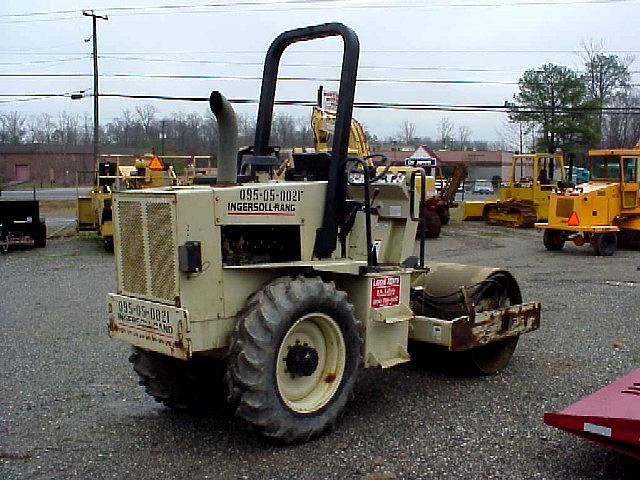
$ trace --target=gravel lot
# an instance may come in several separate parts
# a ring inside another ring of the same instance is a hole
[[[103,252],[98,239],[74,237],[50,241],[46,249],[14,251],[0,258],[1,391],[0,400],[0,479],[29,478],[252,478],[340,479],[467,478],[637,478],[640,464],[543,425],[542,412],[562,408],[640,365],[638,297],[640,257],[637,252],[620,250],[614,258],[593,257],[590,249],[570,246],[558,254],[544,251],[540,233],[467,223],[448,226],[441,238],[426,244],[431,259],[508,267],[519,280],[525,300],[539,299],[543,304],[542,329],[521,339],[511,364],[502,374],[487,378],[463,377],[447,368],[439,358],[384,371],[364,370],[357,381],[356,395],[336,431],[306,445],[279,448],[259,440],[223,409],[208,415],[179,414],[161,407],[144,394],[127,361],[129,347],[110,340],[106,333],[104,306],[106,293],[114,290],[113,257]],[[613,286],[607,281],[636,282],[633,286]]]

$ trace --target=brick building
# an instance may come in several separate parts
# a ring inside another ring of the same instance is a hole
[[[35,144],[26,145],[0,145],[0,183],[29,182],[29,181],[48,185],[54,184],[68,186],[73,186],[76,182],[76,172],[94,170],[94,163],[92,146],[70,146]],[[124,149],[120,148],[116,150],[103,148],[100,153],[123,153],[139,155],[144,154],[145,150]],[[87,176],[87,180],[81,183],[90,181],[91,176]]]
[[[501,151],[470,151],[437,151],[439,163],[446,172],[447,168],[459,163],[464,163],[468,169],[468,180],[485,179],[491,180],[494,176],[498,176],[504,179],[508,178],[510,171],[513,152]]]
[[[503,151],[481,151],[467,150],[461,151],[435,150],[424,144],[411,152],[401,151],[402,155],[398,155],[400,152],[385,152],[392,160],[399,159],[413,161],[427,170],[428,175],[436,173],[429,167],[434,164],[441,167],[444,174],[447,175],[451,173],[455,165],[462,163],[468,167],[468,175],[467,180],[471,181],[479,179],[491,179],[497,176],[505,179],[509,176],[513,152]]]

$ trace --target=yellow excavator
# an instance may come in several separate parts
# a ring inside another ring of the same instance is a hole
[[[637,247],[640,239],[640,193],[639,189],[640,171],[640,140],[633,149],[590,150],[588,154],[590,181],[575,186],[571,185],[561,188],[551,195],[548,222],[535,224],[536,228],[544,231],[543,242],[547,250],[556,251],[562,249],[566,241],[571,241],[578,246],[590,244],[596,255],[609,256],[614,254],[620,241]]]
[[[438,238],[440,234],[442,225],[448,224],[450,217],[450,208],[457,206],[455,202],[455,194],[467,175],[467,168],[461,164],[455,167],[452,175],[443,182],[443,188],[439,194],[436,190],[435,177],[430,175],[424,176],[425,200],[420,209],[420,222],[425,224],[425,232],[426,238]],[[395,181],[403,176],[409,176],[417,165],[391,165],[386,157],[381,154],[372,154],[361,123],[352,117],[348,146],[348,154],[364,159],[370,167],[376,167],[376,174],[382,178],[386,176],[388,181]],[[329,109],[323,108],[323,89],[321,86],[318,90],[318,102],[313,108],[311,123],[314,139],[314,152],[328,152],[333,138],[333,131],[335,123],[335,112]],[[282,163],[277,172],[280,176],[291,165],[290,160]],[[419,197],[423,187],[422,177],[417,177],[415,187]],[[294,149],[294,153],[302,153],[305,149]],[[377,165],[376,159],[382,164]],[[423,228],[421,224],[419,231]]]
[[[313,107],[311,122],[312,130],[314,138],[314,148],[316,152],[325,152],[329,151],[333,140],[333,135],[336,117],[335,112],[322,107],[323,87],[318,88],[318,104]],[[348,151],[349,155],[354,155],[364,159],[371,155],[362,124],[352,117],[348,146]]]
[[[565,178],[563,155],[559,153],[533,153],[529,154],[517,154],[513,155],[509,179],[499,189],[498,198],[490,199],[483,201],[465,201],[463,208],[463,220],[483,220],[489,224],[502,225],[515,227],[532,228],[537,221],[546,220],[549,214],[549,201],[552,193]]]
[[[105,250],[113,252],[112,192],[119,191],[152,187],[168,186],[177,184],[177,179],[172,167],[164,164],[158,155],[153,154],[135,160],[134,165],[120,165],[120,156],[102,156],[98,159],[97,167],[94,173],[94,184],[88,195],[77,195],[77,231],[95,231],[102,238]]]

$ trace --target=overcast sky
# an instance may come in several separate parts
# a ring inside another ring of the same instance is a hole
[[[83,41],[91,36],[91,20],[79,12],[87,7],[109,16],[109,21],[99,21],[99,50],[102,93],[148,94],[182,96],[208,96],[211,90],[219,90],[231,98],[259,98],[259,80],[237,77],[260,77],[265,53],[271,41],[283,30],[332,21],[342,22],[354,29],[360,38],[361,52],[356,101],[373,102],[501,105],[517,91],[517,80],[525,70],[550,62],[581,69],[581,41],[603,40],[607,51],[623,57],[640,53],[640,0],[564,1],[452,0],[415,1],[411,0],[308,1],[220,0],[216,2],[180,0],[154,2],[143,0],[76,1],[4,0],[0,3],[0,73],[92,73],[91,44]],[[312,81],[280,81],[276,97],[281,99],[314,100],[318,85],[324,84],[326,89],[338,88],[335,83],[319,80],[338,77],[341,43],[334,38],[294,45],[285,52],[280,75],[311,77]],[[416,123],[416,135],[437,137],[437,122],[444,116],[471,129],[473,139],[496,140],[506,117],[498,113],[453,113],[355,109],[354,116],[380,137],[396,133],[405,119]],[[20,78],[0,76],[0,93],[61,93],[92,88],[92,78]],[[92,113],[91,98],[76,101],[64,98],[19,102],[5,102],[11,98],[1,97],[0,111],[17,110],[26,114],[67,111]],[[107,121],[126,108],[133,109],[141,101],[103,98],[101,102],[101,121]],[[237,78],[213,79],[110,78],[109,74],[155,74],[224,76]],[[161,117],[175,111],[206,111],[206,104],[155,101]],[[113,10],[116,6],[207,5],[199,8]],[[461,80],[481,83],[451,84],[409,83],[405,80]],[[278,107],[296,117],[310,116],[309,107]],[[7,16],[13,14],[73,10],[55,15]],[[255,113],[254,106],[243,106],[237,110]],[[640,70],[637,59],[630,70]],[[640,75],[634,74],[634,83],[640,83]]]

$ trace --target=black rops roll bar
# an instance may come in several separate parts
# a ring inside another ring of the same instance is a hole
[[[278,70],[282,54],[287,47],[294,43],[333,36],[341,36],[344,44],[338,103],[331,154],[331,160],[325,202],[325,206],[322,226],[316,232],[314,255],[318,258],[328,258],[336,249],[339,223],[344,215],[344,206],[346,198],[346,179],[342,172],[343,165],[347,157],[349,136],[355,91],[359,53],[359,41],[354,31],[340,23],[329,23],[291,30],[283,33],[272,42],[265,59],[254,145],[254,156],[267,156],[268,152]]]

